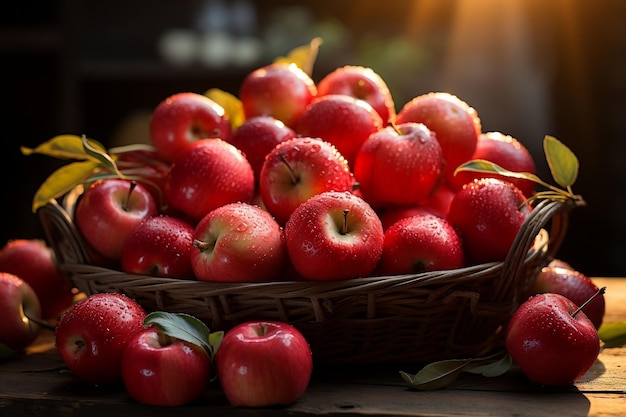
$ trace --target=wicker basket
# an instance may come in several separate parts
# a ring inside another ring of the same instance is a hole
[[[539,270],[556,252],[566,232],[568,214],[573,204],[544,200],[536,206],[520,231],[505,262],[478,265],[452,270],[397,276],[371,277],[325,282],[281,281],[262,283],[212,283],[135,275],[91,265],[87,251],[68,213],[75,200],[61,204],[54,201],[38,211],[46,237],[56,254],[58,266],[73,286],[88,294],[107,292],[122,292],[135,299],[148,311],[184,312],[202,319],[212,331],[227,330],[237,323],[255,319],[278,320],[292,323],[306,336],[311,346],[316,363],[421,363],[449,358],[472,357],[485,354],[502,345],[502,326],[522,300],[523,291]]]

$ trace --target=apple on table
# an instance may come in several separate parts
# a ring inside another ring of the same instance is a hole
[[[546,266],[542,268],[526,293],[530,296],[542,293],[555,293],[563,295],[579,306],[594,295],[599,289],[597,285],[586,275],[559,260],[553,260]],[[597,329],[602,325],[606,308],[604,295],[600,294],[590,302],[585,305],[583,311],[592,322]]]
[[[55,329],[55,347],[62,360],[70,372],[80,379],[96,385],[117,383],[122,381],[122,355],[128,343],[133,337],[144,329],[143,324],[146,312],[136,301],[129,297],[119,293],[97,293],[89,296],[78,301],[60,317]]]
[[[582,310],[584,305],[578,306],[562,294],[542,293],[532,297],[519,306],[510,319],[505,332],[505,346],[512,359],[530,380],[540,385],[551,386],[567,385],[577,381],[589,370],[597,358],[600,350],[600,341],[596,327]],[[587,301],[605,292],[603,287]]]
[[[20,238],[10,240],[0,250],[0,271],[8,272],[17,276],[29,284],[35,292],[41,305],[41,315],[44,320],[56,319],[65,310],[70,307],[74,299],[74,293],[68,281],[62,273],[57,269],[54,252],[47,242],[41,239],[31,238]]]
[[[295,327],[285,322],[269,321],[248,321],[235,326],[226,332],[215,354],[215,364],[218,380],[230,404],[235,407],[256,407],[283,406],[295,403],[305,392],[310,381],[313,367],[312,353],[307,340]]]
[[[42,319],[40,302],[33,288],[25,281],[13,274],[6,272],[0,272],[0,318],[0,348],[4,345],[8,352],[4,351],[0,349],[0,353],[4,354],[11,353],[22,350],[34,341],[42,329],[39,323]]]
[[[128,343],[123,353],[121,366],[123,383],[131,397],[143,404],[159,406],[181,406],[197,399],[203,395],[211,376],[211,357],[203,348],[183,340],[171,337],[155,326],[151,326],[135,335]]]

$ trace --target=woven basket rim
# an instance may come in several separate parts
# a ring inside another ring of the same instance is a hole
[[[505,261],[466,266],[457,269],[388,276],[375,276],[327,281],[288,281],[279,279],[271,281],[226,283],[136,275],[90,264],[89,256],[67,210],[76,200],[76,195],[70,195],[68,207],[54,200],[39,210],[39,217],[57,257],[57,265],[72,285],[88,294],[109,291],[120,291],[137,299],[154,310],[185,312],[201,318],[212,329],[226,330],[234,324],[258,316],[268,317],[292,323],[303,331],[317,352],[317,361],[337,363],[368,363],[392,360],[401,362],[430,361],[485,352],[502,342],[499,330],[522,300],[524,289],[539,271],[555,254],[566,233],[568,213],[574,204],[549,200],[540,201],[533,209],[519,232]],[[428,345],[420,346],[417,357],[413,350],[422,338],[429,341]]]

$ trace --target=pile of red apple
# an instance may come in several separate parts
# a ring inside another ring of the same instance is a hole
[[[347,66],[336,69],[316,83],[297,65],[276,62],[251,72],[243,81],[236,101],[240,106],[241,122],[208,95],[184,91],[166,98],[154,108],[150,126],[152,148],[114,154],[121,173],[142,172],[147,176],[105,178],[90,183],[77,203],[73,220],[97,262],[113,265],[128,273],[207,281],[243,282],[297,279],[317,281],[454,269],[473,264],[503,261],[531,206],[525,202],[536,190],[533,181],[466,171],[453,175],[458,165],[473,159],[486,159],[512,171],[535,173],[534,161],[528,151],[517,139],[499,132],[483,132],[476,110],[454,95],[442,92],[423,93],[405,104],[397,114],[391,94],[382,78],[368,67]]]
[[[471,171],[454,172],[461,163],[482,158],[511,171],[535,173],[535,166],[529,151],[516,139],[501,132],[484,132],[476,110],[454,95],[443,92],[428,92],[405,103],[398,111],[384,80],[370,68],[347,66],[334,70],[317,83],[297,65],[276,62],[251,72],[242,82],[239,96],[221,104],[206,94],[183,92],[167,97],[155,107],[150,124],[151,148],[126,148],[104,156],[115,162],[115,175],[89,178],[75,208],[74,221],[95,264],[118,268],[126,273],[212,282],[245,282],[283,280],[321,281],[455,269],[468,265],[503,261],[532,206],[527,201],[536,192],[533,181]],[[208,373],[192,378],[191,366],[209,371],[214,358],[202,349],[166,337],[153,326],[144,327],[145,312],[132,300],[117,294],[91,296],[70,307],[71,290],[56,280],[60,295],[48,304],[52,291],[36,289],[36,281],[16,281],[28,273],[18,271],[0,276],[0,300],[4,319],[0,325],[0,343],[19,350],[34,340],[39,326],[23,316],[48,318],[61,316],[57,328],[57,347],[65,362],[76,374],[93,383],[107,383],[126,374],[129,393],[146,403],[144,369],[138,370],[147,354],[139,352],[164,346],[180,357],[181,369],[161,372],[179,373],[205,387]],[[544,291],[572,296],[572,288],[578,288],[577,306],[598,290],[590,280],[570,267],[540,274],[529,296]],[[258,363],[238,364],[243,356],[254,358],[256,353],[247,353],[226,335],[215,356],[217,367],[235,374],[245,367],[252,374]],[[121,335],[107,351],[112,358],[87,359],[85,333],[103,326]],[[310,353],[302,346],[296,366],[301,376],[292,393],[273,403],[293,401],[304,392],[310,373]],[[584,308],[594,322],[585,334],[596,332],[604,313],[604,299],[600,296]],[[293,340],[299,332],[282,322],[262,331],[285,331]],[[221,374],[221,382],[228,393],[243,384]],[[105,324],[89,321],[104,310],[112,314]],[[525,337],[535,332],[530,324],[521,334],[513,322],[510,333]],[[117,325],[120,315],[130,318],[133,330]],[[288,364],[287,354],[272,346],[276,358]],[[191,399],[162,397],[164,403],[183,403]],[[233,393],[232,404],[263,404],[236,399]],[[589,319],[583,312],[575,314],[577,323]],[[542,314],[528,313],[540,324]],[[163,387],[152,386],[152,393],[163,392]],[[34,307],[21,309],[21,299]],[[512,339],[507,349],[519,351]],[[567,341],[558,341],[558,349],[566,348]],[[252,376],[260,387],[264,377]],[[523,364],[524,352],[515,357]],[[257,331],[249,327],[240,335]],[[582,368],[590,366],[588,354]]]

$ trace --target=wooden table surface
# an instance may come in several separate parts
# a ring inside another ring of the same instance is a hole
[[[392,366],[337,367],[316,369],[309,387],[301,399],[293,406],[256,409],[231,408],[216,383],[211,384],[203,398],[191,404],[176,408],[145,406],[133,401],[121,386],[107,387],[93,387],[79,381],[63,369],[63,365],[54,348],[52,333],[46,330],[25,355],[0,363],[0,416],[42,416],[46,417],[65,416],[177,416],[310,416],[314,415],[337,416],[377,415],[384,416],[514,416],[518,417],[559,416],[626,416],[626,346],[603,349],[594,365],[581,381],[572,386],[558,389],[544,389],[529,382],[514,368],[503,376],[493,378],[464,374],[449,387],[435,391],[416,391],[407,386],[399,375],[400,370],[415,373],[419,369],[402,369]],[[626,321],[626,278],[594,278],[598,285],[607,287],[606,297],[607,307],[605,322]]]

